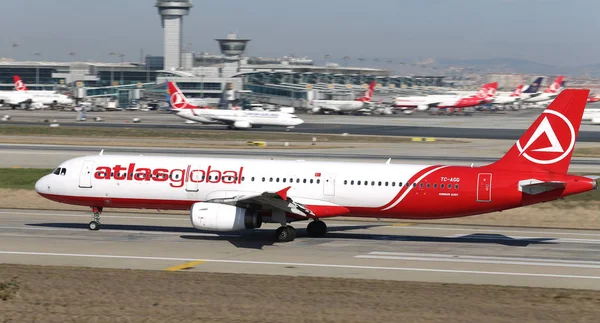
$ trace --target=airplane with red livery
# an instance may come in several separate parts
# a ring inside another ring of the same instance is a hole
[[[427,220],[467,216],[498,211],[545,202],[597,189],[596,178],[567,174],[589,90],[567,89],[562,92],[525,132],[505,155],[496,162],[481,167],[467,166],[423,165],[272,160],[153,156],[113,155],[100,154],[70,159],[59,165],[54,172],[39,179],[34,187],[41,196],[57,202],[92,207],[93,219],[89,224],[89,230],[99,230],[101,213],[106,208],[131,208],[177,210],[189,210],[192,227],[200,230],[217,231],[235,231],[259,228],[262,223],[277,223],[281,225],[276,231],[276,241],[293,241],[297,232],[289,223],[308,220],[307,235],[314,237],[324,236],[327,230],[324,219],[338,216]]]
[[[483,104],[490,103],[495,97],[498,85],[497,81],[492,83],[484,84],[475,94],[469,95],[459,95],[455,94],[445,95],[430,95],[422,96],[396,97],[392,106],[394,108],[411,112],[415,110],[420,111],[425,111],[431,108],[451,109],[455,108],[459,110],[467,107],[471,107]]]
[[[311,112],[316,113],[334,112],[339,113],[349,113],[356,112],[363,109],[370,107],[374,93],[376,82],[372,81],[362,97],[358,98],[354,100],[311,100],[310,103]]]
[[[304,121],[295,115],[290,113],[271,111],[255,111],[224,109],[215,109],[193,105],[173,82],[168,82],[168,87],[171,109],[179,117],[196,122],[207,124],[222,124],[233,130],[238,129],[258,128],[264,126],[284,127],[291,129],[298,125],[302,124]]]

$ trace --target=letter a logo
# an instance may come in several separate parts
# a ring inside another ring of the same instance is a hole
[[[563,159],[569,155],[574,148],[575,140],[575,132],[572,124],[564,115],[559,112],[552,110],[547,110],[543,112],[544,116],[539,124],[524,146],[522,146],[521,141],[525,136],[518,140],[516,145],[520,153],[519,156],[523,156],[530,161],[539,164],[553,164]]]

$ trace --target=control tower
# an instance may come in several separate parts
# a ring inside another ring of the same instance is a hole
[[[220,49],[222,54],[226,56],[235,56],[239,57],[245,52],[246,45],[251,39],[244,39],[238,38],[237,34],[233,33],[229,33],[226,38],[218,39],[214,39],[219,42]]]
[[[173,68],[179,68],[181,64],[182,30],[182,17],[189,14],[189,11],[192,6],[191,0],[157,0],[155,7],[157,7],[162,20],[162,25],[164,32],[164,70],[170,70]]]

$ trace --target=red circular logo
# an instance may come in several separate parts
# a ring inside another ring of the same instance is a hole
[[[542,113],[543,118],[537,123],[535,130],[529,135],[527,133],[517,141],[517,147],[522,155],[530,161],[539,164],[552,164],[560,161],[569,155],[574,148],[575,140],[575,131],[570,121],[562,113],[552,110],[547,110]]]

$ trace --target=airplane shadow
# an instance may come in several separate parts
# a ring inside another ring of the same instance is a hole
[[[524,247],[534,244],[557,244],[554,238],[527,238],[517,239],[499,234],[471,234],[462,236],[448,237],[413,235],[391,235],[381,234],[351,233],[345,231],[385,226],[380,224],[372,224],[368,225],[348,226],[333,226],[329,228],[326,237],[310,239],[325,241],[331,239],[339,239],[373,241],[381,241],[447,243],[492,244],[497,244],[507,246]],[[238,248],[258,249],[275,244],[274,229],[257,229],[245,231],[222,232],[200,231],[190,227],[132,225],[102,224],[101,231],[108,231],[154,232],[175,233],[181,233],[180,239],[203,241],[227,241]],[[88,225],[83,223],[35,223],[26,225],[36,227],[59,228],[88,230]],[[302,228],[296,230],[298,238],[308,237],[306,229]]]

